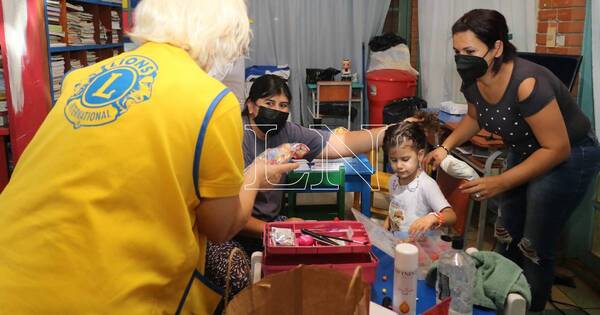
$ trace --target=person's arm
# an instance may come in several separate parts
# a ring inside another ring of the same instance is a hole
[[[263,234],[264,228],[267,222],[264,221],[251,216],[244,227],[240,233],[240,234],[245,236],[257,238],[261,238]]]
[[[443,142],[441,146],[429,152],[423,161],[423,167],[426,168],[430,163],[434,171],[451,150],[462,144],[470,139],[480,131],[480,127],[477,120],[477,111],[474,105],[468,102],[468,111],[464,118],[460,122],[456,128]]]
[[[382,145],[386,127],[367,130],[353,131],[340,135],[331,134],[326,144],[325,148],[316,158],[336,158],[340,157],[351,156],[354,154],[365,153],[377,148]]]

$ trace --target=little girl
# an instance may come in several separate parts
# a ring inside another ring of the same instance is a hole
[[[435,180],[422,171],[420,166],[425,154],[426,140],[425,130],[421,127],[422,121],[407,121],[388,127],[384,137],[384,150],[387,154],[394,173],[389,182],[389,190],[391,199],[388,217],[385,221],[384,226],[393,232],[395,236],[402,238],[410,237],[415,239],[425,232],[441,226],[452,226],[456,221],[456,215],[441,191]]]

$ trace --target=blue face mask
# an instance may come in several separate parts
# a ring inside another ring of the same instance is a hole
[[[272,134],[276,134],[281,131],[284,127],[288,119],[289,113],[276,110],[262,106],[258,106],[259,109],[257,115],[254,120],[260,130],[266,134],[270,129]],[[268,125],[277,125],[277,130],[272,126]]]

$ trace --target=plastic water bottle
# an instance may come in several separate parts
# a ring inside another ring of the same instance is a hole
[[[457,238],[453,239],[445,235],[441,238],[446,241],[452,241],[452,248],[444,253],[439,259],[436,286],[436,299],[438,303],[449,296],[451,297],[449,314],[454,315],[471,315],[473,312],[473,294],[476,272],[474,263],[469,255],[462,250],[463,244],[463,238]]]

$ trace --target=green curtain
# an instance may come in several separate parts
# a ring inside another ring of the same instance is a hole
[[[591,32],[592,34],[591,0],[586,0],[586,13],[583,40],[583,57],[581,66],[578,96],[578,103],[582,110],[594,125],[595,120],[594,117],[594,100],[592,80],[592,39]]]

